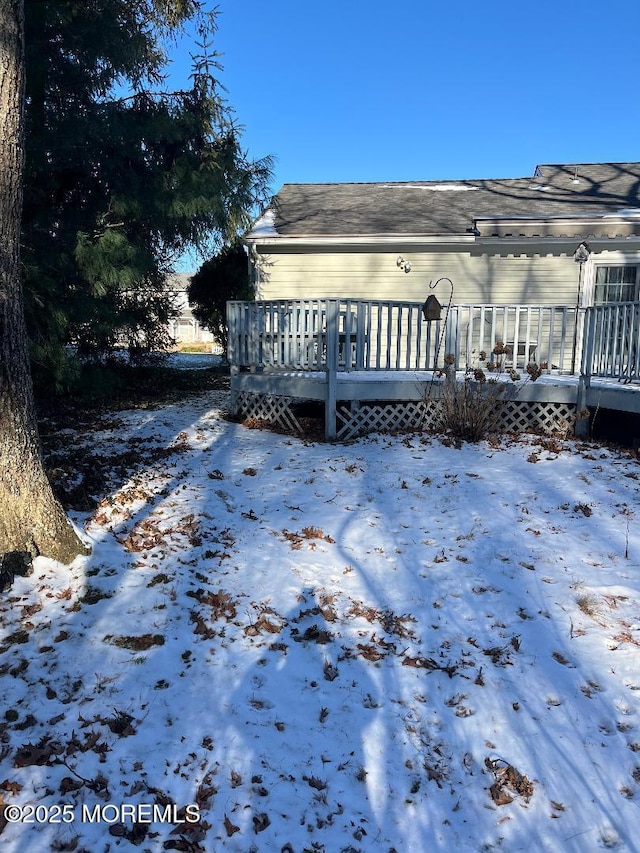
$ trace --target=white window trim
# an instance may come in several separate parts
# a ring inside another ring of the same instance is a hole
[[[596,271],[598,267],[607,267],[633,265],[640,267],[640,252],[628,252],[615,251],[599,253],[594,258],[593,254],[584,264],[583,277],[583,284],[581,302],[582,307],[589,307],[594,305],[595,297],[595,287]]]

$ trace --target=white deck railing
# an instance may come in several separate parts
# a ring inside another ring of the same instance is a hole
[[[229,332],[228,360],[234,369],[341,370],[430,370],[443,365],[445,355],[454,355],[456,369],[480,365],[493,359],[492,351],[499,342],[508,347],[507,364],[523,370],[532,360],[548,371],[557,369],[568,373],[580,360],[579,348],[581,343],[582,311],[578,312],[576,329],[576,309],[563,306],[499,305],[453,305],[448,313],[443,309],[443,320],[427,321],[423,320],[421,303],[327,299],[228,302],[227,309]]]
[[[613,378],[624,381],[636,380],[640,378],[640,303],[629,302],[600,305],[586,309],[585,328],[585,338],[581,370],[583,375],[587,377]]]
[[[485,305],[462,305],[452,306],[449,321],[450,329],[447,336],[451,342],[449,351],[454,355],[457,369],[481,365],[483,361],[481,357],[485,353],[485,360],[491,361],[494,348],[500,343],[507,347],[506,364],[522,370],[531,362],[535,362],[548,372],[555,370],[569,373],[575,364],[574,337],[576,351],[579,343],[576,334],[576,322],[581,323],[581,312],[565,306],[507,305]]]

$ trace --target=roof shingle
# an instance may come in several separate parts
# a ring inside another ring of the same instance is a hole
[[[276,234],[283,237],[320,236],[362,236],[401,235],[444,236],[463,235],[472,232],[477,220],[514,219],[594,218],[640,212],[640,162],[566,165],[541,165],[536,168],[534,176],[526,178],[384,183],[285,184],[274,199],[274,226]],[[491,236],[489,223],[477,226],[482,236]]]

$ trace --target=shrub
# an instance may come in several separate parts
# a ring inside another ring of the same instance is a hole
[[[444,357],[445,366],[439,372],[445,378],[437,418],[438,429],[448,434],[458,441],[464,440],[474,442],[480,441],[496,429],[501,415],[505,399],[514,397],[510,390],[515,386],[515,395],[522,386],[521,377],[517,370],[505,366],[506,357],[511,355],[510,349],[501,342],[497,342],[493,350],[494,360],[485,365],[490,377],[482,367],[468,367],[462,379],[456,378],[455,359],[451,354]],[[535,381],[541,374],[540,368],[534,363],[527,365],[527,381]],[[479,361],[485,361],[487,355],[482,352]]]

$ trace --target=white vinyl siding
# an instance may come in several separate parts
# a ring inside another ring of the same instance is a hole
[[[577,284],[577,272],[572,258],[565,256],[521,256],[473,255],[468,251],[392,251],[347,251],[265,252],[262,262],[258,299],[306,298],[328,296],[368,300],[372,299],[414,301],[423,301],[430,292],[429,284],[442,277],[451,279],[454,286],[453,302],[457,303],[546,304],[550,305],[575,304]],[[435,292],[441,302],[448,302],[450,287],[447,282],[442,282]],[[411,272],[406,274],[396,264],[399,254],[411,263]]]

